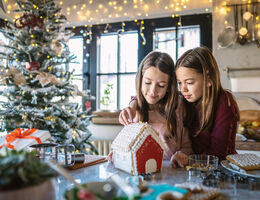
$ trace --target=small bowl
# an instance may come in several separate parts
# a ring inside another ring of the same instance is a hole
[[[218,166],[218,162],[219,160],[217,156],[210,155],[196,154],[192,154],[194,155],[190,155],[188,159],[189,163],[189,166],[194,169],[196,169],[202,171],[210,171],[215,170]]]

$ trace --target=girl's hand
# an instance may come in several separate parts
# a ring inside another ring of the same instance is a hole
[[[175,168],[178,166],[183,167],[188,164],[188,156],[185,154],[179,151],[177,151],[173,156],[172,154],[171,161],[170,159],[172,167]]]
[[[127,125],[134,122],[133,121],[133,120],[136,114],[136,109],[133,108],[128,106],[129,107],[124,108],[120,113],[119,118],[119,122],[123,125]]]
[[[113,162],[113,152],[112,151],[108,154],[107,159],[108,161]]]

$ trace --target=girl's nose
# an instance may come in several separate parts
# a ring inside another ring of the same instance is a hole
[[[150,88],[150,93],[152,94],[156,94],[156,85],[152,84]]]
[[[186,92],[188,90],[186,86],[186,84],[182,84],[180,90],[181,88],[181,92]]]

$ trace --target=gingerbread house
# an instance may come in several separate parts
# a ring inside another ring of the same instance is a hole
[[[139,122],[140,123],[133,123],[124,127],[112,143],[111,147],[113,154],[113,162],[115,167],[131,174],[136,175],[146,173],[152,173],[160,171],[162,166],[162,162],[164,150],[163,149],[163,144],[159,137],[157,132],[147,123],[143,123]]]

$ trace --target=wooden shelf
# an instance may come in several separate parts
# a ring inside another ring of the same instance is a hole
[[[249,150],[260,151],[260,142],[246,142],[248,141],[242,142],[237,142],[236,140],[236,149],[239,150]]]
[[[110,111],[102,110],[104,111],[100,110],[102,111],[96,111],[92,112],[92,114],[97,116],[100,117],[104,117],[117,118],[119,117],[120,111],[116,110],[118,111]]]
[[[92,122],[95,124],[99,124],[116,125],[120,125],[119,120],[119,116],[120,112],[119,110],[113,111],[102,110],[100,111],[94,111],[92,114],[97,116],[92,118]]]
[[[114,118],[108,117],[93,117],[92,119],[92,123],[97,124],[101,124],[120,125],[118,117]]]

